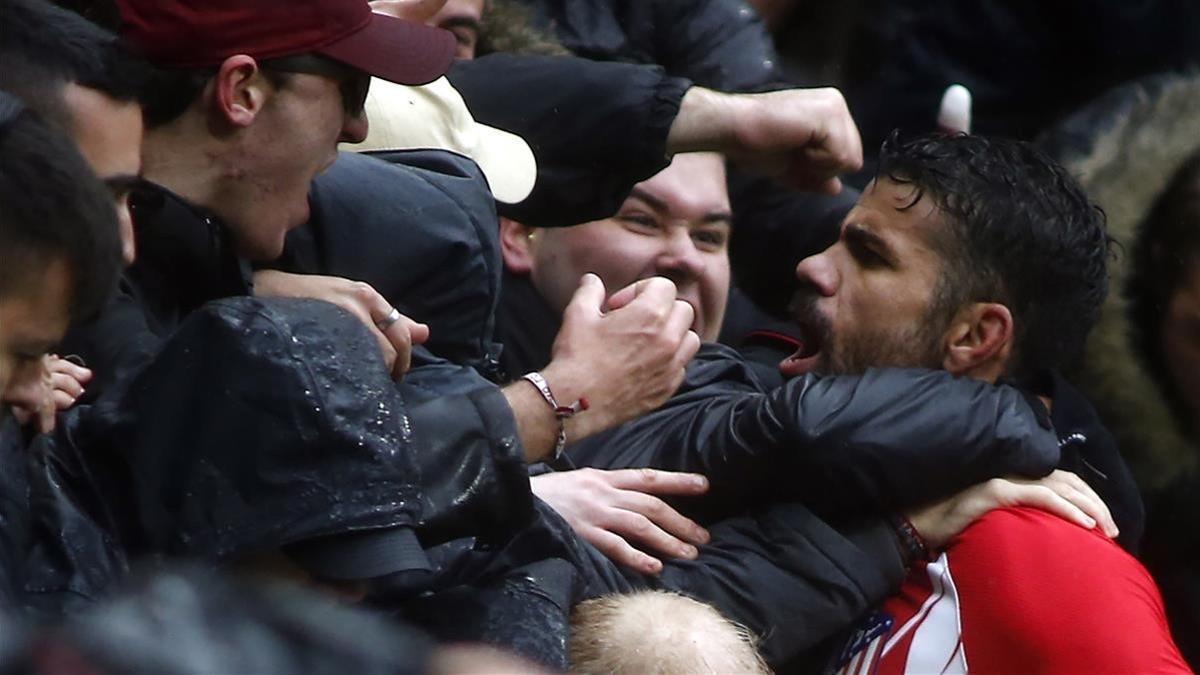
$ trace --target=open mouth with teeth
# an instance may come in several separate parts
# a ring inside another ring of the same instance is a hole
[[[799,376],[812,371],[817,365],[821,357],[821,351],[819,341],[810,332],[800,343],[795,352],[781,361],[778,367],[781,373],[788,378]]]
[[[793,298],[789,309],[793,319],[798,327],[801,338],[798,342],[797,348],[792,354],[781,361],[778,366],[782,375],[787,378],[799,376],[811,372],[821,364],[823,349],[827,347],[829,332],[827,323],[815,307],[815,296],[798,292]]]

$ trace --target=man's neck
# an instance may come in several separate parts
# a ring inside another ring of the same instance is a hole
[[[191,203],[219,214],[220,187],[224,173],[223,164],[228,151],[221,141],[213,137],[204,127],[199,114],[189,111],[177,119],[163,126],[147,130],[143,150],[143,175],[145,179],[167,189]]]

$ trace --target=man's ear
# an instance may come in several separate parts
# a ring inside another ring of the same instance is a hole
[[[1005,305],[997,303],[973,303],[959,312],[944,336],[945,352],[943,367],[946,371],[959,375],[968,375],[994,381],[1004,373],[1011,354],[1014,335],[1014,325],[1011,313]]]
[[[516,221],[501,216],[500,221],[500,241],[503,258],[506,269],[511,273],[524,275],[531,273],[533,264],[532,240],[537,230]]]
[[[245,55],[235,55],[224,60],[212,81],[213,111],[218,118],[225,123],[235,127],[248,127],[262,110],[271,91],[269,82],[262,76],[258,65],[252,57]]]

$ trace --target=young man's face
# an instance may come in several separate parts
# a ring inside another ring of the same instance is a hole
[[[945,321],[930,315],[941,263],[930,237],[942,226],[939,212],[927,196],[912,204],[914,189],[882,177],[869,185],[843,222],[839,240],[826,251],[801,261],[795,271],[801,286],[793,300],[792,312],[807,343],[779,365],[782,372],[789,377],[812,371],[823,373],[859,373],[871,367],[895,366],[940,368],[944,351],[942,341]]]
[[[0,409],[7,410],[9,406],[16,404],[40,403],[45,384],[44,379],[43,357],[61,340],[68,327],[70,316],[71,277],[67,263],[60,259],[45,265],[37,265],[8,292],[0,296]]]
[[[273,89],[263,108],[250,127],[239,155],[224,183],[219,212],[229,223],[238,255],[251,260],[273,260],[281,254],[286,233],[309,219],[308,191],[314,178],[336,161],[338,142],[358,143],[366,137],[368,126],[360,101],[344,104],[342,90],[347,83],[332,76],[298,72],[289,74],[288,83]],[[363,83],[357,85],[365,96],[367,75],[350,70],[346,77],[362,77]]]
[[[96,174],[106,185],[112,193],[120,227],[123,260],[126,265],[132,264],[135,256],[135,246],[128,198],[141,173],[141,153],[143,134],[143,116],[138,103],[118,101],[97,90],[72,83],[65,88],[64,98],[72,116],[72,137],[81,153]]]
[[[528,244],[532,260],[531,276],[535,286],[556,311],[564,310],[585,272],[597,273],[611,293],[640,279],[663,275],[676,283],[679,297],[695,308],[694,330],[706,341],[716,340],[725,312],[730,279],[727,245],[730,233],[730,209],[722,157],[711,154],[679,154],[669,167],[647,181],[639,183],[614,217],[567,228],[544,229],[531,232]]]

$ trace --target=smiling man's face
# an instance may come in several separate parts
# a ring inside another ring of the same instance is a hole
[[[806,339],[803,346],[779,365],[786,377],[812,372],[832,374],[859,373],[871,367],[941,367],[944,352],[943,337],[948,317],[934,312],[938,278],[943,265],[933,240],[942,226],[940,213],[927,196],[915,201],[914,188],[882,177],[869,185],[844,221],[838,241],[826,251],[801,261],[795,270],[801,288],[793,299],[792,312]]]

